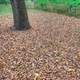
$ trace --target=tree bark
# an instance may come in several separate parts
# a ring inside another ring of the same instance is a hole
[[[25,4],[25,0],[10,0],[11,2],[12,9],[13,13],[14,24],[14,28],[18,30],[22,30],[29,29],[30,28],[30,24],[29,24],[27,12]]]

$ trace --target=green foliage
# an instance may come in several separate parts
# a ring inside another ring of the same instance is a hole
[[[50,11],[55,12],[68,14],[73,15],[77,15],[77,12],[80,6],[80,0],[36,0],[35,6],[36,5],[35,7],[39,9]]]
[[[80,16],[80,0],[25,0],[27,8],[35,8],[35,9],[45,10],[45,11],[51,11],[51,12],[63,13],[63,14],[69,14],[69,15],[79,15]],[[5,11],[10,12],[11,7],[8,6],[7,5],[10,5],[10,0],[0,0],[0,4],[1,6],[0,6],[0,14],[3,12],[5,13]],[[4,6],[6,4],[7,4],[5,7]],[[3,5],[3,8],[2,5]],[[4,4],[4,5],[3,4]],[[7,8],[7,9],[6,9]]]
[[[11,0],[0,0],[0,4],[8,4],[10,1]]]

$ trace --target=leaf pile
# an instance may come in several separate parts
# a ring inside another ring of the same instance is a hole
[[[6,16],[1,16],[0,19],[0,80],[80,80],[80,20],[73,17],[70,17],[56,14],[52,13],[42,12],[31,12],[30,10],[29,15],[29,20],[32,27],[31,29],[24,31],[13,31],[9,28],[13,26],[13,20],[12,15]]]

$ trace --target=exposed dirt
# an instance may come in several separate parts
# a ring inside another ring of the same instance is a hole
[[[30,23],[32,27],[31,29],[24,31],[13,31],[9,28],[13,26],[13,21],[12,16],[1,16],[0,19],[0,80],[80,80],[80,19],[78,19],[71,17],[72,18],[65,16],[52,13],[38,12],[29,12],[29,17]]]

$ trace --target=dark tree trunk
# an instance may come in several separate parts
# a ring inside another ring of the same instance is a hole
[[[25,4],[25,0],[10,0],[11,2],[13,14],[14,21],[14,25],[15,29],[19,30],[23,30],[31,28],[30,27],[28,19],[28,17]]]

